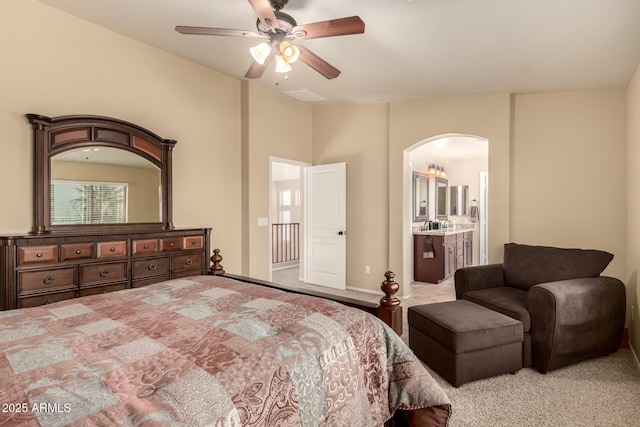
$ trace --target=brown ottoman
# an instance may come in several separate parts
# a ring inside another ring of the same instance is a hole
[[[413,306],[408,308],[409,346],[419,358],[451,384],[456,387],[467,382],[501,374],[512,373],[522,368],[523,325],[520,321],[466,300],[455,301]]]

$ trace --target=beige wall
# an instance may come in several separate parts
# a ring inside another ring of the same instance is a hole
[[[512,240],[521,243],[568,247],[591,248],[605,250],[614,254],[614,259],[604,273],[623,280],[625,270],[626,234],[626,184],[625,169],[626,145],[625,92],[621,89],[519,95],[515,97],[512,181]]]
[[[388,104],[372,104],[370,105],[350,105],[316,106],[313,112],[313,164],[323,164],[341,162],[347,162],[347,253],[346,282],[349,287],[366,289],[379,291],[388,263],[388,172]],[[365,273],[366,265],[370,265],[370,274]]]
[[[52,117],[70,114],[93,114],[114,117],[141,125],[163,137],[178,140],[174,153],[174,222],[177,227],[213,227],[211,244],[224,250],[226,268],[231,271],[240,270],[240,99],[240,83],[211,70],[122,36],[34,0],[3,0],[0,4],[0,16],[6,17],[0,27],[0,55],[2,62],[0,85],[0,127],[3,133],[0,143],[0,167],[1,197],[5,207],[0,215],[0,234],[27,233],[32,227],[32,130],[23,114],[36,113]]]
[[[243,228],[245,232],[244,260],[242,274],[257,278],[269,280],[271,272],[271,263],[269,239],[271,231],[270,227],[258,226],[258,217],[269,218],[270,208],[270,200],[269,161],[271,156],[302,162],[311,162],[312,152],[312,107],[253,81],[242,81],[243,99],[243,112],[247,126],[243,126],[243,176],[247,183],[246,194],[243,200]]]
[[[626,272],[624,279],[627,289],[627,311],[628,315],[630,344],[634,351],[637,359],[640,358],[640,292],[638,288],[638,276],[640,268],[640,143],[640,66],[627,90],[627,134],[628,141],[626,155],[627,208],[626,227]],[[635,306],[633,312],[634,320],[630,321],[631,305]]]
[[[423,141],[441,135],[454,133],[479,136],[489,139],[489,240],[489,259],[492,263],[502,258],[502,245],[510,239],[510,169],[511,97],[507,94],[488,95],[411,100],[390,103],[389,138],[389,268],[398,274],[397,279],[401,286],[407,281],[411,281],[412,262],[411,217],[411,199],[404,196],[411,194],[411,181],[406,150]]]

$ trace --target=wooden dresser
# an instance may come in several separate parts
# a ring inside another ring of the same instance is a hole
[[[143,286],[174,278],[206,274],[209,266],[209,228],[193,228],[156,231],[122,232],[99,232],[75,234],[59,234],[11,236],[0,237],[0,310],[35,306],[77,297]]]

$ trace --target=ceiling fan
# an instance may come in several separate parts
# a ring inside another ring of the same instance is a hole
[[[336,78],[340,74],[339,70],[305,47],[290,43],[297,39],[310,39],[364,33],[365,23],[357,16],[329,20],[308,24],[298,25],[293,17],[280,11],[290,0],[248,0],[258,17],[256,24],[257,32],[244,30],[186,26],[176,26],[175,30],[181,34],[200,35],[233,36],[239,37],[260,38],[268,40],[250,49],[251,54],[254,60],[244,77],[250,79],[261,78],[271,58],[275,56],[276,66],[276,72],[286,72],[291,70],[290,64],[299,59],[328,79]]]

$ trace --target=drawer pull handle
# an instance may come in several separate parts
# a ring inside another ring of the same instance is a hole
[[[53,304],[52,303],[54,302],[51,300],[46,300],[43,305]]]
[[[144,249],[149,249],[149,245],[144,245]]]
[[[78,249],[78,250],[75,251],[76,254],[79,255],[83,252],[82,251]]]
[[[186,259],[185,262],[186,265],[190,265],[194,262],[190,259]]]
[[[41,253],[36,253],[36,257],[39,258],[43,257],[43,254]]]
[[[107,270],[103,270],[99,273],[101,277],[107,277],[109,275],[109,271]]]
[[[102,294],[106,294],[107,292],[106,288],[105,290],[104,288],[102,291]]]
[[[191,242],[192,245],[196,245],[197,244],[197,240],[196,242],[195,240]]]
[[[54,277],[49,275],[45,277],[43,281],[44,281],[44,284],[49,285],[54,283],[55,281]]]
[[[108,250],[111,252],[115,252],[116,248],[114,247],[112,247]]]
[[[168,245],[171,247],[174,247],[175,244],[172,242]]]
[[[157,269],[157,266],[154,264],[150,264],[148,267],[149,270],[153,270],[152,271]]]

